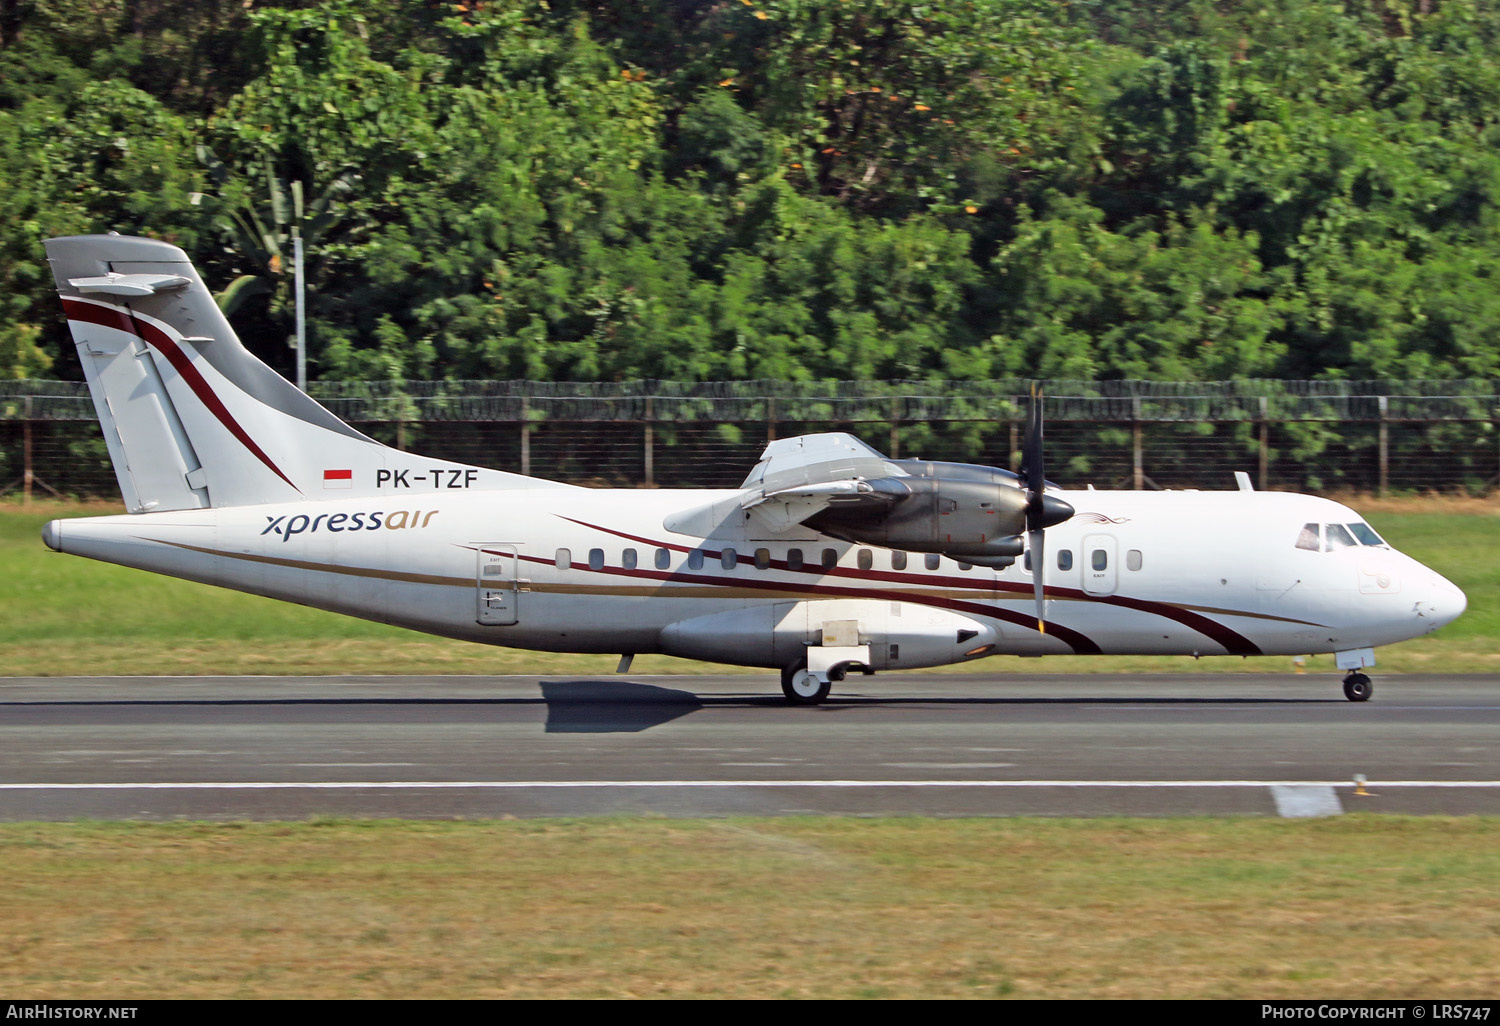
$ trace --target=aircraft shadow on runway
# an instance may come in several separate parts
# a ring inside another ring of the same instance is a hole
[[[907,707],[1146,706],[1207,706],[1346,705],[1338,698],[1151,696],[986,696],[982,697],[844,694],[835,693],[827,702],[815,707],[790,707],[779,693],[700,696],[688,690],[617,679],[540,680],[541,698],[405,697],[372,696],[312,698],[307,697],[102,699],[29,702],[0,702],[0,707],[80,706],[85,707],[335,706],[374,707],[404,706],[415,707],[462,706],[485,707],[546,705],[546,733],[627,733],[647,730],[704,710],[758,709],[785,716],[844,714],[858,710]]]
[[[702,709],[705,704],[697,695],[682,690],[615,680],[580,680],[576,681],[542,682],[540,686],[548,709],[546,733],[592,733],[637,732],[666,723]],[[742,700],[736,699],[734,704],[743,704]]]

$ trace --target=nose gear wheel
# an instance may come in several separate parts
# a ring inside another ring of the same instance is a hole
[[[1344,694],[1349,701],[1356,702],[1368,701],[1373,693],[1373,685],[1371,679],[1366,675],[1356,671],[1345,677],[1343,684]]]

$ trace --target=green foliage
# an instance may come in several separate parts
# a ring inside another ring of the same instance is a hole
[[[53,361],[41,341],[41,325],[50,317],[37,300],[47,296],[50,276],[39,242],[55,222],[48,222],[46,193],[35,184],[47,165],[39,156],[46,137],[44,106],[39,104],[24,116],[0,109],[0,167],[4,168],[6,183],[0,190],[0,377],[15,378],[33,377],[47,369]]]
[[[981,378],[1494,377],[1500,369],[1500,10],[1478,0],[1357,4],[980,0],[939,6],[900,0],[743,0],[707,5],[668,0],[397,2],[51,0],[4,6],[0,38],[0,374],[33,376],[67,348],[39,243],[48,235],[110,229],[162,236],[186,247],[207,273],[249,344],[281,367],[288,361],[290,191],[305,195],[312,364],[322,376],[432,374],[456,378]]]
[[[51,366],[51,357],[37,344],[42,330],[35,324],[7,324],[0,328],[0,367],[9,377],[20,378],[37,377]]]
[[[994,260],[1010,310],[1013,343],[1025,354],[1026,365],[1049,377],[1089,380],[1109,378],[1183,380],[1198,378],[1221,380],[1272,375],[1280,354],[1270,335],[1278,320],[1272,305],[1260,297],[1269,283],[1256,254],[1256,240],[1230,228],[1219,233],[1201,211],[1189,211],[1190,224],[1168,214],[1160,231],[1143,219],[1120,233],[1106,229],[1102,212],[1074,198],[1049,195],[1047,217],[1034,217],[1025,209],[1014,240]]]

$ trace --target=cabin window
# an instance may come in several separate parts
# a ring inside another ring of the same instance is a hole
[[[898,571],[905,570],[908,562],[908,557],[906,551],[892,551],[890,555],[891,568]]]
[[[770,567],[771,563],[771,556],[768,548],[756,548],[754,555],[754,564],[757,569],[766,569]]]
[[[1091,556],[1091,566],[1094,571],[1105,571],[1108,567],[1108,555],[1107,550],[1100,548],[1092,551]]]
[[[871,550],[862,548],[858,550],[857,559],[857,565],[860,570],[871,570],[873,567],[873,554]]]
[[[941,562],[941,558],[940,554],[934,553],[927,553],[924,557],[924,564],[927,570],[935,571],[939,569]]]
[[[1131,571],[1138,571],[1142,568],[1143,562],[1142,550],[1132,549],[1127,551],[1126,562],[1127,569]]]
[[[1029,573],[1032,569],[1032,555],[1029,549],[1023,554],[1023,569]]]
[[[668,549],[664,548],[657,548],[655,552],[655,568],[662,570],[670,569],[671,555]]]
[[[1320,538],[1320,528],[1318,524],[1310,523],[1303,526],[1296,542],[1296,548],[1312,551],[1320,551],[1321,547]]]
[[[787,554],[787,566],[789,570],[801,570],[804,564],[803,553],[800,548],[790,548]]]
[[[1060,549],[1057,555],[1057,566],[1059,570],[1067,571],[1072,569],[1073,563],[1073,555],[1070,549]]]
[[[832,548],[826,548],[822,550],[822,564],[825,569],[830,569],[836,567],[838,560],[838,554],[836,550]]]
[[[958,570],[962,572],[967,572],[973,569],[973,565],[968,563],[958,562],[956,565]]]
[[[1324,524],[1325,534],[1325,551],[1333,551],[1356,546],[1357,542],[1346,528],[1338,524]]]
[[[636,569],[637,565],[637,551],[633,548],[627,548],[622,551],[621,565],[623,569],[630,570]]]
[[[604,569],[604,553],[602,548],[594,548],[589,550],[588,562],[589,568],[596,571]]]
[[[1361,544],[1368,546],[1382,546],[1386,544],[1374,530],[1362,522],[1347,524],[1348,528]]]
[[[556,550],[555,559],[555,565],[557,569],[566,570],[571,568],[571,554],[569,548],[560,548]]]
[[[704,564],[704,554],[702,550],[698,549],[694,549],[689,553],[688,560],[688,567],[692,570],[701,570]]]
[[[726,548],[721,551],[720,559],[722,568],[730,570],[734,569],[738,563],[737,551],[732,548]]]

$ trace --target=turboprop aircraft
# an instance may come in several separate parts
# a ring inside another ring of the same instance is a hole
[[[1041,402],[1032,397],[1021,474],[983,466],[887,458],[847,433],[814,434],[772,441],[738,490],[594,490],[424,457],[382,445],[339,420],[245,350],[184,252],[161,241],[110,234],[49,239],[47,253],[129,514],[49,522],[42,539],[56,550],[470,641],[527,649],[620,654],[622,673],[637,652],[781,669],[783,691],[791,703],[820,703],[846,674],[963,663],[992,654],[1336,655],[1349,700],[1368,700],[1374,647],[1424,635],[1454,620],[1466,607],[1464,594],[1441,576],[1386,544],[1353,509],[1319,497],[1251,490],[1244,474],[1234,491],[1069,491],[1045,480]]]

